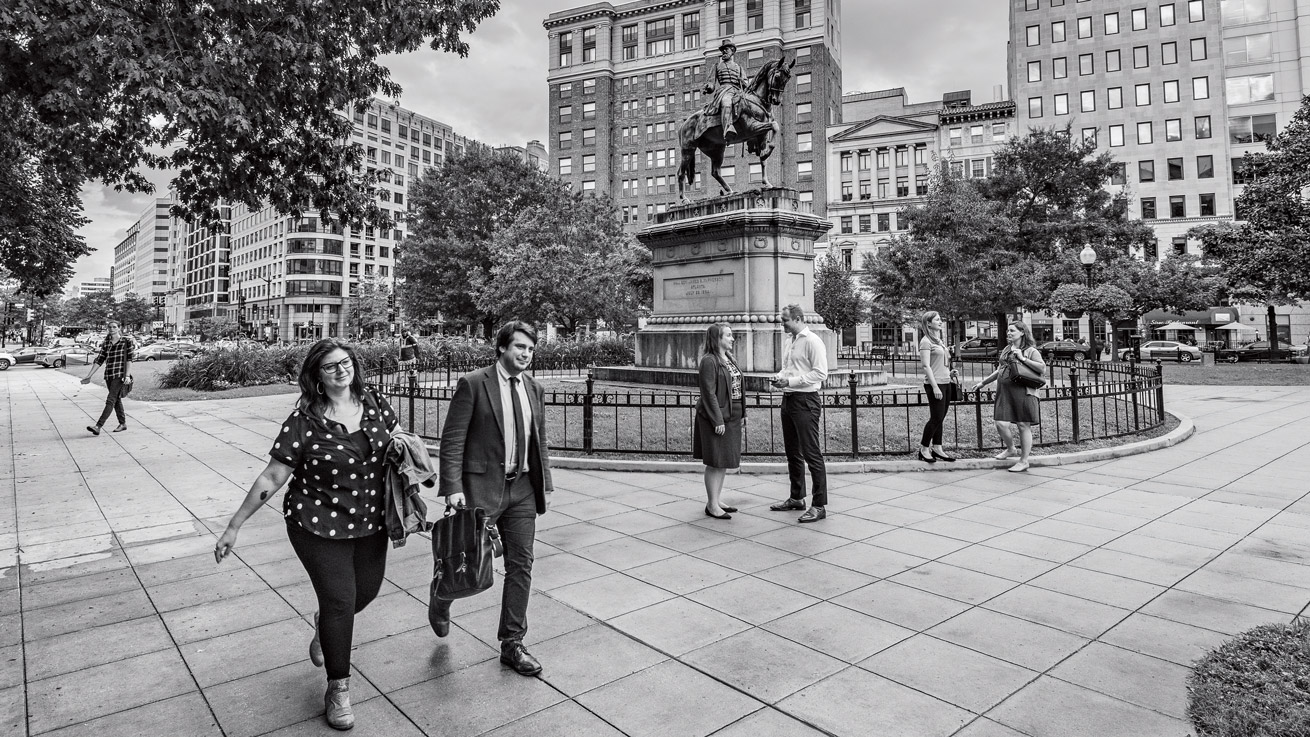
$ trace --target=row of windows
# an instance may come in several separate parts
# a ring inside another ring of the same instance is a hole
[[[968,135],[971,146],[985,143],[986,129],[985,125],[970,125]],[[991,128],[991,142],[996,143],[1002,142],[1007,138],[1008,128],[1006,123],[992,123]],[[956,148],[964,145],[964,127],[952,127],[948,133],[949,147]]]
[[[910,181],[908,175],[895,178],[895,197],[901,198],[911,196]],[[891,178],[879,178],[877,182],[877,200],[892,199]],[[925,174],[915,175],[913,194],[917,196],[923,196],[928,194],[928,176]],[[869,180],[860,180],[858,184],[858,195],[860,200],[868,200],[873,199],[873,182]],[[841,183],[840,201],[853,201],[855,197],[855,183],[848,181]],[[983,160],[978,160],[979,168],[983,166]],[[963,162],[952,162],[956,164],[963,164]]]
[[[1187,210],[1187,197],[1183,195],[1168,196],[1168,218],[1175,219],[1188,217]],[[1197,216],[1208,217],[1216,215],[1216,195],[1212,193],[1198,194],[1198,205]],[[1141,198],[1140,203],[1140,212],[1142,220],[1150,220],[1161,219],[1157,211],[1157,198]]]
[[[573,131],[562,131],[558,133],[557,144],[557,149],[562,150],[572,149]],[[584,147],[594,146],[595,142],[596,128],[588,128],[581,131],[581,142]]]
[[[423,132],[418,128],[398,123],[396,133],[400,140],[410,140],[416,143],[420,142],[425,146],[432,146],[434,140],[439,148],[442,144],[443,137],[450,132],[439,128],[436,135],[430,132]],[[369,129],[380,129],[381,133],[390,135],[392,131],[392,121],[371,113],[367,114],[358,110],[354,114],[354,121],[359,124],[366,124]],[[382,145],[391,145],[389,141],[385,141]],[[376,140],[375,137],[370,136],[370,140]],[[445,139],[448,145],[450,145],[449,139]]]
[[[1122,71],[1122,49],[1111,49],[1105,51],[1103,72],[1110,73]],[[1138,46],[1132,48],[1133,68],[1138,69],[1150,67],[1150,46]],[[1189,50],[1191,61],[1201,61],[1208,58],[1207,40],[1203,38],[1191,39]],[[1078,71],[1080,76],[1089,76],[1096,73],[1095,54],[1085,53],[1077,56]],[[1178,63],[1177,42],[1166,42],[1161,44],[1160,59],[1162,65],[1173,65]],[[1051,74],[1053,79],[1063,79],[1068,77],[1068,57],[1056,57],[1051,60]],[[1039,60],[1027,62],[1027,81],[1032,82],[1041,82],[1043,77],[1043,62]]]
[[[1102,15],[1102,27],[1103,35],[1114,35],[1120,33],[1120,15],[1117,11]],[[1077,38],[1082,39],[1092,38],[1094,29],[1094,20],[1092,16],[1077,17],[1075,22]],[[1132,31],[1146,30],[1149,26],[1147,8],[1136,8],[1129,13]],[[1159,26],[1172,26],[1176,24],[1175,3],[1160,5],[1158,9]],[[1050,22],[1050,43],[1064,43],[1067,39],[1067,31],[1066,20]],[[1193,23],[1204,21],[1205,17],[1203,0],[1188,0],[1187,5],[1188,20]],[[1025,28],[1026,45],[1030,47],[1041,45],[1042,25],[1030,25]],[[1036,10],[1038,0],[1027,0],[1030,10]]]
[[[1270,16],[1270,0],[1220,0],[1221,13],[1224,25],[1229,26],[1268,20]],[[1159,6],[1160,26],[1172,26],[1176,22],[1174,3]],[[1132,10],[1134,30],[1146,29],[1146,8]],[[1195,18],[1194,12],[1200,14],[1200,21],[1204,18],[1204,8],[1200,0],[1194,0],[1188,3],[1189,17]],[[1025,0],[1025,10],[1030,11],[1040,10],[1041,5],[1040,0]],[[1065,5],[1065,0],[1049,0],[1048,7],[1061,7]],[[1076,0],[1080,3],[1088,0]]]
[[[856,216],[840,216],[840,234],[851,234],[855,232],[856,223],[858,218],[858,232],[863,233],[874,232],[873,225],[875,214],[865,214]],[[876,213],[877,232],[888,232],[893,230],[893,213],[888,213]],[[850,269],[850,264],[847,260],[846,266]]]
[[[1180,84],[1178,80],[1169,80],[1162,84],[1162,98],[1165,103],[1180,103]],[[1210,95],[1208,77],[1197,77],[1192,79],[1192,100],[1207,100]],[[1053,115],[1060,116],[1070,114],[1069,93],[1058,93],[1051,96]],[[1097,96],[1095,90],[1087,90],[1079,93],[1078,101],[1081,112],[1095,112],[1097,105]],[[1122,87],[1111,87],[1106,89],[1106,109],[1121,109],[1124,105]],[[1134,103],[1138,106],[1149,106],[1151,102],[1151,84],[1137,84],[1133,89]],[[1044,114],[1044,97],[1037,96],[1028,98],[1028,118],[1041,118]]]
[[[840,154],[840,172],[852,172],[856,165],[860,171],[866,171],[871,169],[871,165],[876,161],[876,169],[890,169],[893,153],[896,167],[901,168],[910,166],[911,147],[900,146],[893,149],[887,148],[881,148],[874,150],[845,151]],[[914,165],[927,164],[927,145],[917,145],[912,148]]]
[[[1153,121],[1136,122],[1136,142],[1140,145],[1154,144],[1155,129]],[[1164,122],[1165,142],[1175,142],[1183,140],[1181,119],[1168,119]],[[1194,121],[1194,135],[1196,139],[1209,139],[1212,135],[1210,116],[1195,116]],[[1107,127],[1109,147],[1120,147],[1125,145],[1125,126],[1121,124],[1114,124]],[[1082,139],[1098,142],[1099,130],[1096,126],[1081,129]]]
[[[581,92],[584,96],[589,95],[594,95],[596,90],[596,80],[593,78],[581,81]],[[562,83],[558,85],[557,90],[559,97],[564,98],[571,97],[573,92],[574,83]]]
[[[560,124],[567,124],[572,122],[574,105],[563,105],[558,107],[558,119]],[[585,102],[580,106],[581,120],[590,120],[595,119],[596,102]]]
[[[1168,181],[1180,181],[1185,179],[1185,160],[1181,157],[1167,158],[1165,172]],[[1155,182],[1157,178],[1156,161],[1152,159],[1137,161],[1137,180],[1144,183]],[[1196,172],[1196,179],[1209,179],[1214,178],[1214,160],[1212,155],[1198,155],[1195,160]],[[1116,164],[1111,176],[1111,184],[1118,185],[1127,185],[1126,171],[1127,165],[1121,162]]]

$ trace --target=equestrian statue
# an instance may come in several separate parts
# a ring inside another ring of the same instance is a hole
[[[704,91],[709,97],[703,109],[690,115],[679,127],[681,158],[678,174],[679,201],[685,201],[684,188],[694,182],[696,174],[696,150],[705,154],[711,162],[711,175],[722,186],[722,194],[731,194],[734,190],[719,174],[726,146],[744,142],[748,151],[758,157],[763,171],[765,162],[775,149],[774,138],[781,133],[781,127],[771,113],[772,107],[780,104],[782,92],[790,78],[795,58],[788,63],[784,57],[766,63],[747,83],[742,68],[733,59],[737,46],[725,38],[719,48],[721,56],[710,71],[711,84],[707,84]],[[771,187],[764,173],[764,187]]]

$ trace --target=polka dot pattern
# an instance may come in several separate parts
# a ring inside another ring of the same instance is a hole
[[[284,423],[270,450],[270,456],[294,469],[289,489],[284,498],[283,515],[305,529],[322,537],[340,539],[363,537],[383,528],[383,509],[378,498],[385,496],[382,448],[389,442],[390,433],[397,423],[386,399],[370,391],[363,397],[364,407],[359,430],[352,432],[338,422],[314,418],[298,410],[293,412]],[[370,504],[360,504],[361,497],[369,499]]]

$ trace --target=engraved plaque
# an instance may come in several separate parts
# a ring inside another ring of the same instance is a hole
[[[664,300],[697,300],[711,298],[732,297],[735,293],[735,281],[733,274],[717,274],[663,280]]]

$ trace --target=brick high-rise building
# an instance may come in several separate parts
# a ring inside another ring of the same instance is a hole
[[[616,5],[603,1],[551,14],[543,23],[549,34],[549,141],[553,173],[580,189],[604,192],[616,199],[626,223],[635,230],[653,221],[653,216],[677,200],[677,172],[680,160],[677,130],[680,123],[704,104],[701,92],[723,39],[731,39],[737,47],[736,59],[749,79],[767,61],[783,56],[796,59],[792,80],[775,112],[784,133],[767,165],[772,184],[797,188],[816,214],[824,215],[827,199],[826,125],[841,121],[840,0],[640,0]],[[722,172],[736,190],[757,186],[761,178],[756,158],[736,144],[727,150]],[[708,160],[701,156],[696,165],[700,180],[691,195],[717,194],[717,184],[710,179]]]

